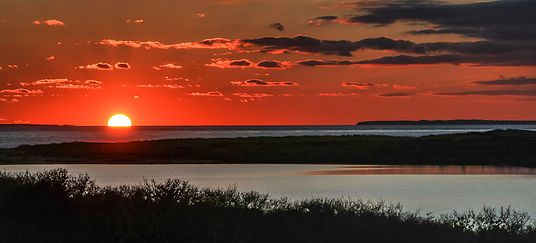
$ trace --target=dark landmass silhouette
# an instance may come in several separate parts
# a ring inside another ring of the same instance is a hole
[[[11,174],[0,171],[0,242],[102,242],[237,242],[374,242],[378,243],[389,242],[444,243],[448,242],[483,243],[507,242],[512,243],[522,243],[536,242],[536,227],[527,214],[508,207],[502,208],[483,207],[481,211],[456,212],[443,215],[427,215],[403,210],[403,205],[338,199],[322,198],[294,201],[283,199],[275,199],[257,192],[239,192],[235,188],[221,189],[199,188],[179,179],[169,180],[161,183],[149,182],[133,186],[105,187],[96,186],[94,181],[86,175],[72,176],[63,169],[57,169],[34,174]]]
[[[536,125],[536,121],[528,120],[490,120],[472,119],[466,120],[460,119],[458,120],[404,120],[382,121],[365,121],[359,122],[355,125],[362,125],[360,126],[367,125]]]
[[[309,136],[191,139],[175,139],[118,143],[102,143],[80,142],[42,145],[25,145],[9,149],[0,149],[0,163],[6,164],[23,163],[230,163],[319,164],[381,164],[404,165],[491,165],[536,167],[536,132],[515,130],[496,130],[496,131],[417,137],[363,136]]]

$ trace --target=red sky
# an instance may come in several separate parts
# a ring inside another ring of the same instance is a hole
[[[204,0],[198,1],[144,0],[116,1],[4,0],[0,5],[0,123],[19,123],[101,125],[114,113],[124,113],[131,117],[135,125],[327,124],[351,124],[365,120],[434,119],[536,119],[536,23],[522,11],[536,11],[534,1],[452,1],[445,3],[430,1],[363,1],[351,2],[334,1]],[[510,19],[505,24],[499,20]]]

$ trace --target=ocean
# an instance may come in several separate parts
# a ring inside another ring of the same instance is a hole
[[[316,136],[333,135],[337,136],[348,135],[376,135],[399,136],[421,136],[473,132],[483,132],[498,129],[515,129],[536,131],[536,124],[532,125],[358,125],[300,126],[143,126],[127,128],[112,128],[100,126],[0,126],[0,148],[11,148],[26,144],[30,145],[41,144],[71,142],[119,142],[181,138],[226,138],[267,136],[272,137],[295,136]]]

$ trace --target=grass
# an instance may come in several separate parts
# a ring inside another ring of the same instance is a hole
[[[509,130],[498,130],[489,132],[415,137],[362,136],[315,136],[281,137],[224,138],[202,139],[177,139],[120,143],[86,143],[82,142],[26,146],[0,150],[0,163],[168,163],[251,163],[310,164],[314,163],[329,164],[373,164],[456,165],[494,165],[536,167],[536,132]]]
[[[199,188],[181,180],[168,180],[162,183],[150,181],[134,186],[104,187],[96,186],[94,181],[86,175],[71,176],[63,168],[34,174],[26,173],[20,174],[0,173],[0,242],[436,242],[536,242],[536,229],[527,214],[507,207],[498,209],[486,207],[481,211],[456,212],[442,216],[421,215],[417,212],[404,211],[402,205],[322,198],[296,201],[285,199],[275,199],[257,192],[238,192],[236,188],[220,189]]]

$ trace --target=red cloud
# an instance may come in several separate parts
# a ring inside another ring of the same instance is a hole
[[[167,64],[163,64],[151,67],[156,70],[169,69],[182,69],[183,67],[179,65],[177,65],[173,63],[169,63]]]
[[[197,42],[189,42],[170,44],[164,44],[157,41],[147,41],[125,40],[119,40],[105,39],[98,42],[98,44],[111,46],[116,47],[121,47],[119,46],[135,48],[156,49],[219,49],[236,50],[248,44],[243,43],[241,40],[236,39],[214,38],[211,39],[207,39]]]
[[[320,93],[319,96],[332,97],[336,97],[353,96],[359,96],[359,94],[357,93]]]
[[[100,63],[85,65],[87,66],[80,66],[77,68],[82,69],[87,69],[102,70],[109,71],[113,70],[113,66],[111,64],[105,63],[100,62]]]
[[[129,24],[140,24],[144,22],[144,20],[142,19],[127,19],[125,22]]]
[[[385,87],[389,85],[383,84],[370,83],[352,82],[344,82],[340,84],[345,87],[351,87],[360,90],[366,90],[371,88],[372,87]]]
[[[398,85],[394,84],[396,85],[393,85],[393,89],[398,90],[413,90],[417,88],[416,86],[412,86]]]
[[[141,85],[136,85],[136,87],[145,88],[162,88],[177,89],[184,88],[184,86],[175,84],[139,84]]]
[[[38,25],[56,26],[57,27],[66,25],[65,24],[65,23],[59,20],[54,19],[51,19],[47,20],[37,20],[33,21],[33,24]]]
[[[44,79],[38,80],[30,83],[20,82],[21,86],[28,86],[43,85],[59,83],[62,83],[69,82],[69,80],[65,78],[61,78],[59,79]]]
[[[17,89],[8,89],[0,90],[0,93],[15,94],[31,95],[42,94],[45,92],[39,89],[37,90],[31,90],[19,88]]]
[[[232,81],[231,83],[236,86],[251,87],[259,86],[264,87],[283,86],[297,86],[298,84],[299,83],[284,81],[286,82],[273,82],[265,81],[258,79],[248,79],[250,80],[242,81]]]
[[[83,82],[78,80],[71,80],[63,78],[59,79],[43,79],[28,83],[20,82],[21,86],[30,86],[47,85],[46,88],[51,88],[72,89],[100,89],[101,87],[102,81],[94,80],[87,80]]]
[[[122,62],[118,62],[114,65],[116,69],[122,69],[127,70],[131,68],[130,64],[128,63]]]
[[[218,91],[209,91],[211,92],[207,92],[201,93],[199,92],[189,93],[186,95],[195,96],[204,96],[215,97],[224,96],[223,93],[222,93]]]
[[[257,98],[270,97],[274,96],[273,94],[261,93],[233,93],[234,96],[238,96],[242,98]]]
[[[252,62],[246,59],[236,60],[230,60],[212,59],[213,63],[205,64],[205,66],[215,67],[224,69],[227,68],[242,68],[242,69],[251,67],[253,64]]]
[[[224,69],[227,68],[239,68],[243,69],[248,68],[273,69],[285,69],[291,66],[290,62],[283,62],[272,60],[263,60],[254,64],[252,61],[245,59],[234,60],[216,59],[212,59],[212,63],[205,64],[205,66],[215,67]]]

